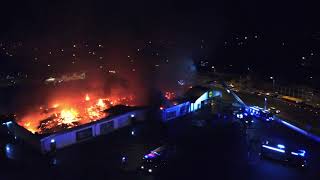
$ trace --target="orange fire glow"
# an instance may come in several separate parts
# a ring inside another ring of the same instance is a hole
[[[88,94],[87,94],[85,98],[86,101],[90,101],[90,98]]]
[[[165,97],[166,99],[171,100],[175,98],[175,94],[176,93],[167,91],[166,93],[165,91]]]
[[[133,96],[125,97],[114,97],[100,98],[96,99],[86,94],[84,100],[77,102],[67,102],[63,100],[57,101],[51,106],[47,108],[43,106],[40,107],[39,110],[29,114],[17,120],[17,123],[27,129],[33,133],[43,134],[56,132],[60,130],[71,128],[79,125],[84,124],[101,119],[108,116],[105,110],[115,105],[123,104],[124,105],[132,105],[133,100]]]
[[[63,123],[66,124],[71,124],[78,121],[77,116],[78,118],[78,112],[72,109],[63,109],[60,114],[60,118],[61,118]]]

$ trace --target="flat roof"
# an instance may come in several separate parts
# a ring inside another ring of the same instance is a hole
[[[189,101],[194,102],[202,95],[206,92],[212,89],[209,89],[211,88],[200,86],[195,86],[191,88],[185,93],[184,98],[185,100]]]

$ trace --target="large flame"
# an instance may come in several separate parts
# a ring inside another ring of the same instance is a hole
[[[60,114],[60,116],[62,120],[63,123],[66,124],[71,124],[78,121],[77,116],[78,118],[78,112],[73,109],[63,109]]]
[[[19,125],[24,127],[33,133],[40,133],[38,134],[50,133],[69,128],[101,119],[107,116],[104,110],[108,109],[112,106],[120,104],[127,105],[132,105],[133,98],[132,96],[126,97],[114,97],[100,98],[96,99],[89,96],[89,94],[85,94],[84,100],[74,103],[67,102],[63,100],[59,100],[55,101],[52,106],[46,108],[46,107],[41,106],[37,113],[36,111],[25,116],[17,121]]]

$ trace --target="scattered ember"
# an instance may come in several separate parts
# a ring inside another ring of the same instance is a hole
[[[169,100],[171,100],[175,98],[175,93],[173,92],[167,92],[169,91],[165,92],[165,98]]]
[[[90,98],[88,94],[87,94],[85,98],[86,101],[90,101]]]

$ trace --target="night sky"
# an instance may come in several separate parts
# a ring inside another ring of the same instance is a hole
[[[63,1],[48,2],[44,1],[5,2],[1,7],[1,17],[2,25],[1,32],[1,37],[9,35],[15,38],[25,38],[45,40],[48,35],[62,39],[69,37],[76,38],[80,37],[85,39],[89,35],[96,34],[105,36],[118,31],[129,34],[137,38],[155,33],[164,33],[173,34],[183,32],[188,32],[196,34],[202,33],[206,36],[212,36],[212,30],[222,28],[229,31],[264,31],[281,35],[286,35],[288,39],[298,35],[302,37],[318,30],[319,26],[317,19],[319,14],[315,4],[307,3],[296,3],[288,1],[277,2],[275,1],[218,1],[174,1],[161,1]]]
[[[233,71],[243,73],[250,66],[254,73],[263,77],[272,75],[287,79],[303,81],[312,75],[313,79],[319,76],[318,71],[320,67],[318,54],[320,54],[319,43],[317,32],[320,31],[320,25],[318,21],[319,13],[316,4],[305,2],[296,3],[291,1],[238,1],[232,0],[224,1],[220,0],[208,1],[177,1],[163,0],[161,1],[56,1],[52,2],[42,1],[28,1],[20,2],[10,1],[3,3],[0,10],[1,22],[1,31],[0,38],[3,42],[22,41],[27,47],[60,48],[83,42],[102,43],[111,51],[129,54],[142,43],[151,40],[156,42],[161,41],[172,42],[175,48],[185,48],[187,56],[191,54],[193,61],[198,62],[203,59],[220,68],[220,71],[228,71],[223,67],[231,64],[236,67]],[[2,57],[3,67],[22,67],[14,60],[8,60]],[[248,39],[243,48],[232,47],[228,44],[236,44],[247,35]],[[308,65],[301,68],[301,58],[305,55],[308,59],[303,63]],[[28,59],[30,54],[26,53],[19,57]],[[205,45],[205,49],[199,49],[200,45]],[[259,41],[253,41],[256,34]],[[309,58],[310,53],[315,53],[313,57]]]

